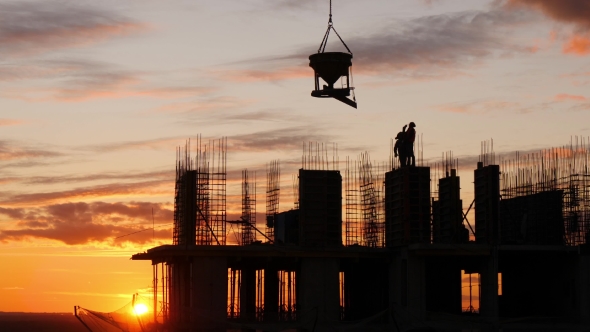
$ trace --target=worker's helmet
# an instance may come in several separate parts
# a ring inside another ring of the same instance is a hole
[[[409,125],[411,127],[416,127],[415,123],[414,122],[410,122]]]
[[[396,135],[395,139],[402,139],[403,137],[403,132],[398,132],[397,137]]]

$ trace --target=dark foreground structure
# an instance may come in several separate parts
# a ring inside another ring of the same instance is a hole
[[[577,170],[556,172],[557,166],[536,169],[536,162],[514,169],[509,165],[494,165],[488,154],[482,154],[474,172],[474,201],[465,212],[460,197],[460,180],[452,162],[446,164],[439,179],[431,180],[432,170],[428,167],[390,168],[373,176],[373,170],[363,163],[344,184],[340,171],[304,163],[298,174],[296,209],[277,213],[276,169],[271,170],[267,183],[266,232],[259,231],[251,221],[253,199],[243,192],[243,212],[241,221],[226,221],[223,192],[223,177],[199,166],[207,163],[179,161],[177,172],[174,244],[161,246],[133,255],[132,260],[150,260],[153,266],[155,330],[162,331],[355,331],[487,331],[510,330],[510,326],[540,330],[557,326],[588,326],[590,322],[590,173]],[[242,232],[249,232],[238,245],[226,245],[224,223],[238,223]],[[466,275],[476,275],[479,281],[475,296],[465,297]],[[475,211],[475,230],[466,217],[472,207]],[[480,308],[464,304],[476,297]],[[543,165],[550,165],[553,160],[542,160]]]

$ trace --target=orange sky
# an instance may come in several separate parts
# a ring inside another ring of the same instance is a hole
[[[132,293],[149,291],[151,280],[151,265],[146,262],[129,261],[130,251],[102,249],[97,248],[73,249],[50,243],[46,246],[32,247],[26,246],[4,247],[0,252],[0,264],[3,268],[3,272],[0,276],[0,299],[0,311],[41,312],[58,312],[73,311],[73,306],[78,305],[91,309],[106,311],[112,311],[121,307],[130,302]]]
[[[292,177],[301,163],[302,142],[337,143],[340,162],[368,151],[376,163],[389,159],[390,140],[403,125],[413,120],[424,139],[424,158],[427,163],[440,162],[441,154],[450,150],[459,161],[464,209],[473,199],[472,177],[482,141],[493,138],[498,157],[509,158],[514,151],[533,151],[569,143],[571,135],[589,136],[590,86],[590,5],[585,0],[413,0],[333,1],[334,25],[354,54],[353,69],[358,111],[336,101],[309,97],[313,82],[307,56],[316,52],[327,25],[327,2],[302,0],[261,1],[207,0],[191,3],[184,1],[20,1],[0,0],[0,197],[0,311],[64,312],[76,305],[103,311],[115,310],[130,301],[132,293],[148,290],[151,280],[150,263],[129,261],[130,255],[158,244],[171,243],[176,147],[202,133],[204,140],[228,136],[228,219],[238,218],[242,168],[257,171],[257,211],[263,213],[266,163],[281,159],[281,211],[293,207]],[[332,38],[327,50],[340,50]],[[128,236],[124,235],[153,227],[157,228]]]

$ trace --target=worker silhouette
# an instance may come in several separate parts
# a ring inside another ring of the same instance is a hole
[[[404,141],[406,130],[407,125],[404,125],[403,130],[397,134],[396,138],[395,136],[396,141],[394,147],[394,155],[395,157],[399,157],[400,167],[406,167],[407,165],[407,156],[406,147]]]
[[[409,129],[405,132],[404,137],[404,143],[406,152],[407,160],[406,165],[414,167],[415,165],[414,144],[416,133],[415,129],[414,129],[416,126],[414,122],[410,122],[409,125]]]

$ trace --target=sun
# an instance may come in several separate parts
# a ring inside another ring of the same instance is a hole
[[[145,304],[139,303],[134,306],[134,312],[136,315],[140,315],[144,314],[148,312],[148,308]]]

